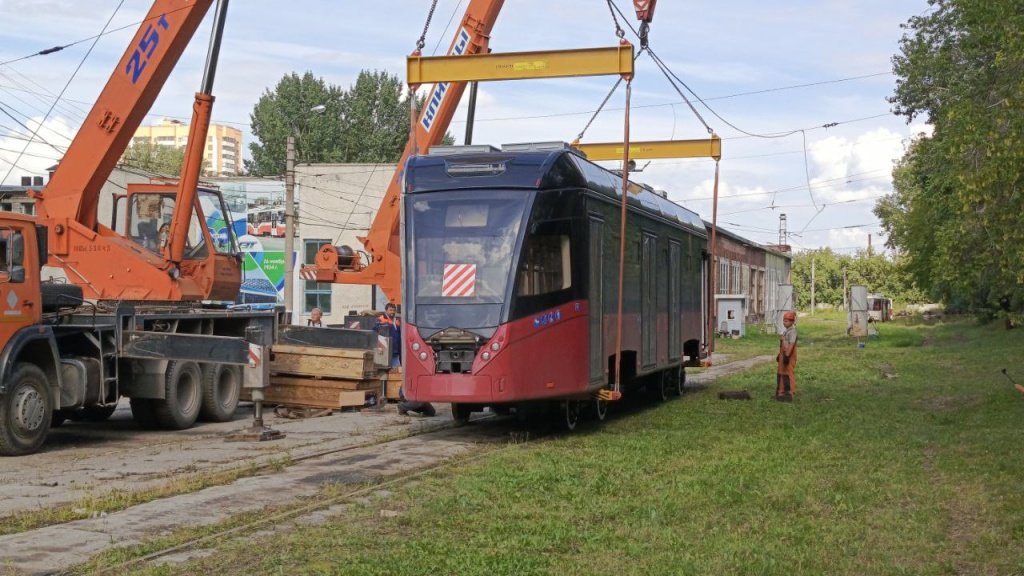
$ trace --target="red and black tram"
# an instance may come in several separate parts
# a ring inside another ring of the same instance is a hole
[[[603,419],[605,406],[594,393],[615,383],[616,329],[622,177],[595,164],[567,146],[543,150],[522,146],[452,153],[461,147],[450,147],[443,153],[411,158],[406,169],[403,203],[404,337],[405,396],[416,401],[451,402],[455,419],[467,419],[471,412],[489,407],[499,412],[528,403],[556,401],[570,429],[586,405]],[[636,184],[628,197],[623,303],[621,388],[627,393],[640,386],[662,398],[683,387],[685,360],[697,360],[702,344],[707,233],[700,216]]]

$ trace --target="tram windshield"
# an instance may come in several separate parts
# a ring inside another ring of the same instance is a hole
[[[469,330],[495,328],[499,325],[510,281],[514,255],[521,228],[532,194],[527,192],[489,191],[474,190],[422,194],[409,198],[406,221],[407,243],[408,320],[422,328],[433,329],[457,327]]]

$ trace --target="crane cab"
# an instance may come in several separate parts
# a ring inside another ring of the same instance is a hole
[[[178,272],[181,277],[194,277],[199,284],[208,286],[205,290],[208,300],[235,300],[241,281],[241,256],[233,217],[220,191],[214,188],[200,187],[197,191],[196,199],[187,233],[185,253]],[[114,222],[118,224],[120,233],[128,240],[153,256],[166,259],[169,255],[169,233],[177,199],[177,184],[129,184],[126,194],[118,198],[115,204]]]

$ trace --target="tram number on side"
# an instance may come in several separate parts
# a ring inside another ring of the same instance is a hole
[[[534,328],[541,328],[558,322],[561,318],[561,314],[560,310],[550,311],[534,318],[533,322]]]

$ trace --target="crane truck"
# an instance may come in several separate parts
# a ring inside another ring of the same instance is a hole
[[[214,0],[156,0],[46,187],[35,195],[37,217],[0,212],[0,434],[0,455],[20,455],[40,450],[51,427],[67,419],[104,420],[112,414],[120,397],[129,397],[134,419],[145,428],[184,429],[201,417],[218,422],[232,419],[252,346],[269,346],[276,338],[284,311],[235,310],[208,302],[234,300],[241,282],[241,258],[226,206],[218,190],[198,186],[213,99],[212,88],[228,0],[218,0],[202,87],[196,95],[182,174],[176,184],[131,185],[114,201],[109,228],[98,220],[100,191]],[[43,281],[44,267],[59,267],[69,282]],[[211,231],[208,222],[225,221],[223,229]]]

